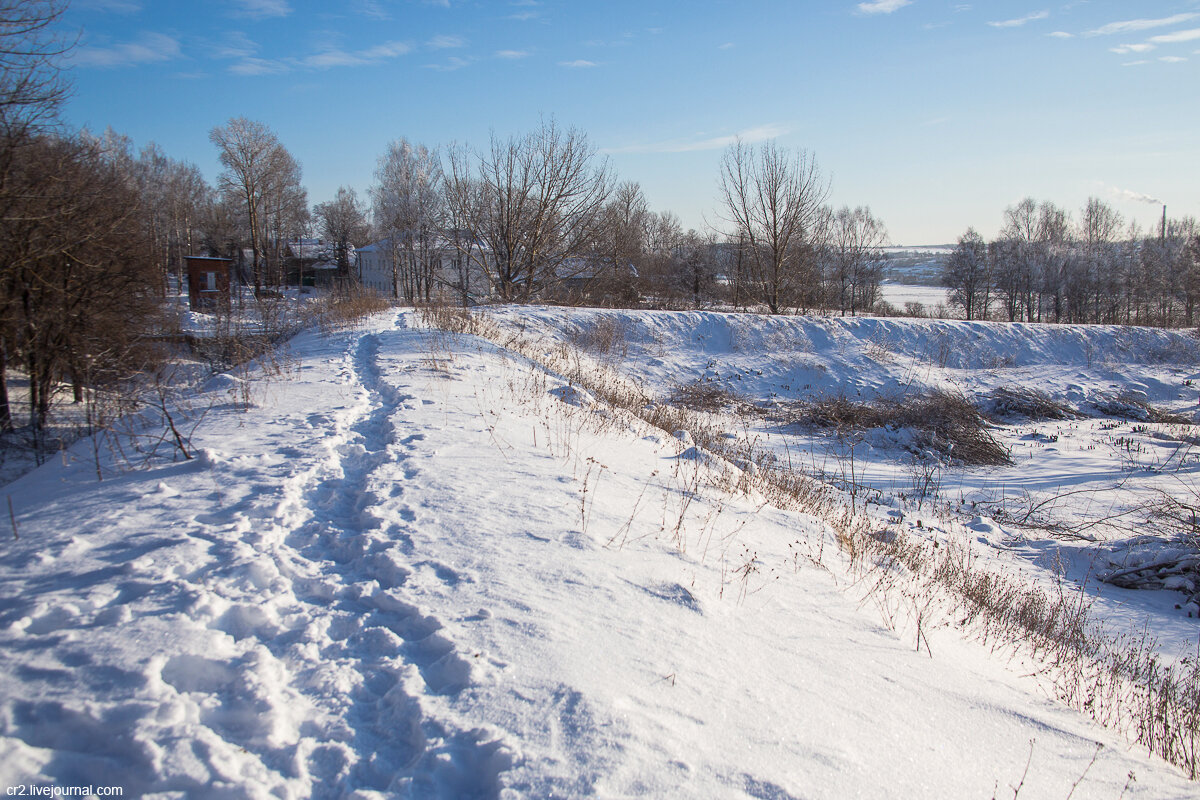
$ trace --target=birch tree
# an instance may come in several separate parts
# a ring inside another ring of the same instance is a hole
[[[840,309],[843,317],[848,310],[851,316],[871,309],[878,297],[880,283],[887,257],[883,249],[888,240],[888,233],[882,221],[873,216],[868,206],[852,209],[843,206],[833,217],[829,245],[836,274]]]
[[[435,240],[444,225],[445,213],[442,170],[438,154],[422,145],[414,145],[402,138],[390,143],[386,152],[379,160],[375,174],[376,181],[371,190],[373,214],[377,231],[386,238],[392,269],[392,297],[410,302],[430,299],[434,276]]]

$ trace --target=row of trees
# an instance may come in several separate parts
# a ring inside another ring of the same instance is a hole
[[[1143,232],[1135,223],[1126,224],[1121,215],[1097,197],[1089,199],[1075,222],[1067,211],[1051,203],[1027,198],[1005,210],[1003,228],[995,241],[987,242],[972,228],[961,236],[943,271],[943,282],[949,289],[949,301],[971,319],[997,318],[1011,321],[1161,325],[1193,325],[1200,296],[1200,229],[1193,218],[1165,220],[1158,231]]]
[[[884,262],[885,226],[866,208],[832,210],[825,204],[829,187],[809,153],[791,153],[770,143],[756,147],[737,142],[724,156],[721,178],[724,232],[684,230],[674,214],[650,211],[638,183],[618,180],[579,130],[561,128],[551,120],[523,137],[493,138],[485,151],[456,148],[445,154],[398,139],[380,159],[370,194],[374,234],[391,253],[393,296],[411,301],[426,298],[439,281],[464,286],[470,270],[485,276],[492,295],[504,301],[524,302],[534,298],[565,298],[612,304],[646,302],[670,304],[717,302],[763,307],[772,312],[833,308],[852,315],[875,305]],[[458,251],[461,273],[439,271],[439,255],[449,247]]]
[[[290,242],[318,235],[342,278],[354,279],[354,250],[371,241],[391,252],[391,296],[412,302],[449,294],[466,302],[481,295],[512,302],[546,299],[625,305],[638,303],[679,307],[714,303],[777,313],[820,310],[852,315],[877,308],[887,230],[867,207],[829,207],[830,185],[810,152],[736,142],[720,161],[720,220],[710,231],[685,230],[674,213],[651,211],[637,182],[620,181],[581,131],[546,121],[528,135],[492,139],[484,150],[456,147],[443,152],[398,139],[382,155],[365,201],[346,186],[331,200],[309,208],[298,161],[265,124],[238,117],[210,131],[223,169],[212,187],[194,165],[173,159],[152,143],[136,152],[125,136],[64,133],[55,117],[67,87],[57,66],[67,47],[53,35],[62,0],[0,0],[0,431],[14,427],[6,379],[13,368],[29,380],[30,427],[41,432],[58,387],[74,387],[74,398],[144,371],[168,288],[182,285],[185,255],[225,255],[237,260],[243,281],[259,293],[288,281],[284,262]],[[1147,235],[1095,198],[1075,218],[1054,204],[1025,200],[1006,210],[1002,234],[990,243],[970,229],[960,240],[944,271],[951,302],[973,319],[1193,325],[1200,292],[1200,233],[1194,220],[1173,220]],[[447,272],[445,252],[457,254]]]
[[[83,135],[64,135],[55,129],[57,111],[67,89],[57,63],[68,47],[53,34],[53,27],[64,9],[63,3],[0,0],[0,431],[12,431],[15,415],[9,396],[9,374],[15,367],[28,382],[29,427],[39,441],[45,429],[52,401],[61,384],[72,385],[77,401],[89,387],[122,383],[144,358],[146,332],[154,329],[159,306],[153,299],[152,241],[143,234],[147,230],[138,182],[107,141]]]

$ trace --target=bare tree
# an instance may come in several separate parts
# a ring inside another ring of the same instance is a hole
[[[387,151],[379,160],[375,174],[376,182],[371,191],[374,221],[379,234],[385,237],[392,270],[392,296],[411,302],[430,299],[434,277],[435,241],[445,224],[445,199],[442,191],[443,179],[439,155],[421,145],[413,145],[403,138],[390,143]]]
[[[107,131],[98,143],[108,153],[107,158],[125,174],[127,179],[136,189],[141,205],[139,218],[145,229],[144,243],[149,249],[148,258],[159,267],[159,289],[165,293],[169,276],[173,274],[178,285],[183,285],[184,256],[197,252],[201,247],[200,223],[213,199],[213,192],[195,165],[168,157],[156,143],[149,143],[134,157],[130,138]]]
[[[603,211],[603,224],[596,250],[600,258],[602,269],[596,270],[591,289],[593,296],[602,301],[627,305],[635,303],[637,299],[636,279],[645,265],[651,216],[639,183],[627,181],[617,185]]]
[[[659,213],[647,212],[645,225],[646,229],[645,251],[642,264],[639,270],[639,280],[640,290],[651,295],[653,303],[662,303],[669,298],[675,287],[675,252],[684,235],[679,218],[670,211]]]
[[[1081,253],[1075,261],[1076,269],[1068,280],[1068,296],[1071,305],[1073,320],[1077,322],[1094,322],[1113,321],[1118,307],[1116,283],[1114,279],[1114,263],[1117,257],[1117,244],[1124,222],[1120,214],[1098,198],[1090,197],[1085,205],[1079,224],[1078,237]]]
[[[335,255],[339,277],[345,278],[350,275],[350,255],[354,248],[365,245],[369,228],[364,210],[353,188],[340,187],[333,200],[318,204],[314,207],[313,212],[322,236],[331,242]]]
[[[24,214],[25,194],[34,190],[14,173],[21,148],[34,145],[39,133],[54,122],[59,108],[67,93],[68,86],[61,69],[61,59],[71,47],[54,33],[53,27],[66,9],[66,0],[0,0],[0,224],[6,224]],[[14,331],[9,323],[10,314],[6,311],[0,319],[0,430],[12,430],[12,420],[6,379],[8,358],[13,354]],[[16,242],[0,243],[0,251],[8,251]],[[13,298],[3,297],[5,304]],[[5,262],[0,269],[11,267]]]
[[[11,142],[38,131],[46,124],[53,121],[60,105],[67,93],[67,84],[62,75],[61,60],[71,46],[55,33],[53,27],[66,9],[66,0],[0,0],[0,134]]]
[[[12,340],[9,345],[22,361],[30,383],[30,424],[36,438],[44,433],[52,402],[62,381],[69,378],[75,387],[75,400],[81,399],[83,387],[118,381],[137,365],[137,355],[148,331],[154,331],[160,307],[151,291],[155,270],[142,239],[145,230],[139,217],[141,205],[134,186],[118,161],[106,153],[100,140],[84,137],[71,138],[42,136],[22,147],[12,165],[11,180],[21,199],[20,212],[3,219],[0,294]]]
[[[828,181],[823,178],[813,157],[805,150],[792,153],[769,142],[757,147],[739,141],[725,151],[721,171],[721,190],[728,221],[733,227],[732,238],[744,242],[753,280],[761,301],[773,313],[780,313],[799,293],[805,283],[816,282],[810,268],[815,262],[820,213],[829,191]]]
[[[974,228],[969,228],[966,233],[959,237],[957,246],[947,261],[942,277],[942,282],[948,289],[948,299],[951,304],[963,309],[967,320],[986,319],[988,310],[991,281],[986,243]]]
[[[1042,321],[1047,316],[1053,317],[1054,322],[1060,322],[1064,313],[1064,282],[1071,256],[1071,226],[1069,214],[1051,202],[1045,201],[1039,206],[1038,237],[1044,249],[1042,266],[1038,277],[1039,285],[1038,320]]]
[[[837,280],[839,306],[843,317],[848,310],[852,317],[860,310],[870,310],[877,298],[887,256],[883,249],[888,240],[887,230],[882,221],[874,217],[868,207],[859,207],[852,210],[844,206],[833,217],[829,246]]]
[[[298,209],[307,210],[307,203],[299,186],[299,165],[269,128],[261,123],[240,117],[212,129],[209,139],[218,147],[220,163],[226,168],[218,178],[218,187],[228,198],[237,198],[244,212],[252,258],[251,270],[256,295],[261,293],[264,280],[263,259],[267,252],[268,230],[273,227],[278,236],[286,225],[299,216]]]
[[[611,178],[607,164],[597,158],[585,134],[576,129],[563,130],[550,120],[528,135],[501,140],[493,136],[488,152],[475,153],[462,149],[451,152],[447,167],[447,196],[454,226],[469,234],[464,239],[482,245],[469,251],[478,268],[488,276],[496,293],[505,301],[525,301],[580,272],[573,265],[584,263],[593,252],[603,223],[602,211],[610,193]]]

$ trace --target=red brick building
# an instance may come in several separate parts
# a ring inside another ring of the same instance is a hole
[[[190,308],[194,310],[213,309],[222,305],[228,306],[230,299],[230,271],[233,259],[217,257],[195,256],[186,256],[188,288]]]

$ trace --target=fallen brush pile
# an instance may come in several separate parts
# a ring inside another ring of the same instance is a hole
[[[993,437],[988,429],[988,422],[971,402],[961,395],[934,389],[925,395],[909,395],[899,398],[881,398],[870,401],[852,400],[842,395],[811,401],[803,401],[791,407],[787,417],[793,423],[836,429],[838,434],[858,433],[877,428],[892,430],[910,429],[915,433],[906,448],[920,457],[932,452],[941,460],[975,466],[1005,465],[1011,463],[1009,451]]]
[[[1024,387],[1001,387],[993,391],[986,403],[986,410],[989,416],[998,421],[1017,416],[1034,421],[1075,419],[1079,416],[1076,411],[1069,406],[1053,399],[1047,394],[1038,390]]]
[[[1091,404],[1097,412],[1106,416],[1142,422],[1174,424],[1191,424],[1191,419],[1152,406],[1139,396],[1128,392],[1111,397],[1103,397],[1092,400]]]

